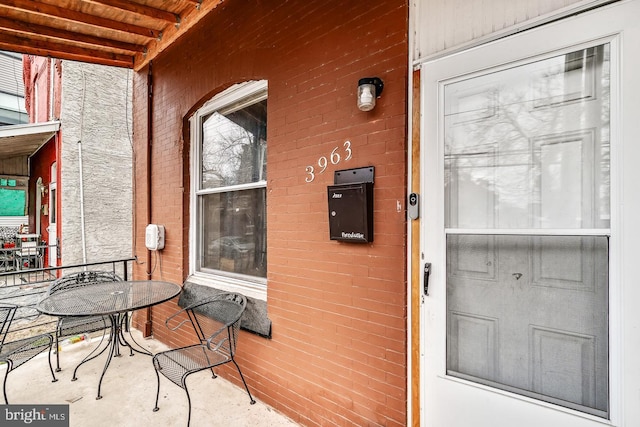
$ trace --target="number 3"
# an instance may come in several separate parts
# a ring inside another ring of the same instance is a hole
[[[308,183],[313,181],[315,177],[314,170],[313,166],[307,166],[306,168],[306,172],[307,172],[309,176],[305,178],[305,181]]]
[[[351,142],[347,140],[348,141],[345,141],[343,145],[347,154],[346,158],[345,156],[345,161],[350,159],[352,157]]]

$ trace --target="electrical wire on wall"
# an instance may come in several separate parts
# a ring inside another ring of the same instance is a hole
[[[157,252],[159,251],[151,251],[151,257],[153,260],[152,266],[151,264],[150,267],[150,271],[147,271],[147,273],[150,277],[154,273],[158,265],[158,256]],[[154,259],[153,255],[154,253],[156,254],[155,259]]]
[[[152,71],[153,61],[148,62],[147,85],[147,90],[148,94],[147,101],[147,159],[146,177],[147,205],[147,224],[151,224],[152,216],[152,171],[152,154],[153,128],[152,124],[153,112],[153,75]],[[147,250],[147,260],[148,264],[151,264],[152,255],[150,250]],[[154,271],[146,271],[147,276],[151,277]]]
[[[136,151],[132,136],[133,132],[130,126],[130,113],[129,104],[131,87],[130,89],[130,82],[132,82],[132,70],[128,69],[127,72],[124,109],[125,111],[125,125],[127,137],[130,146],[132,163],[131,162],[132,180],[132,200],[137,200],[137,187],[136,183],[137,169],[136,170],[137,162]],[[135,260],[134,262],[139,265],[145,264],[145,261],[141,261],[137,254],[137,231],[138,217],[136,209],[132,208],[132,225],[133,229],[132,238],[132,247],[131,245],[132,256]],[[150,273],[146,272],[148,276],[154,272]]]
[[[150,251],[151,253],[151,257],[153,260],[152,266],[151,267],[151,271],[146,273],[150,276],[153,275],[159,266],[160,280],[163,280],[162,256],[162,255],[159,250],[153,250],[155,251]]]
[[[130,86],[129,84],[132,80],[132,71],[127,69],[127,74],[125,96],[125,123],[127,135],[131,149],[132,167],[132,200],[137,200],[137,189],[136,180],[137,172],[136,168],[137,162],[136,152],[133,139],[132,138],[132,130],[129,125],[129,106]],[[132,211],[132,224],[133,228],[132,239],[132,255],[135,259],[135,263],[140,265],[145,263],[139,259],[137,255],[137,212],[135,208]]]

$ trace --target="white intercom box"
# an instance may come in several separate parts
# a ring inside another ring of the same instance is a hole
[[[163,225],[150,224],[146,227],[145,240],[145,244],[148,250],[160,250],[164,248],[164,239],[165,229]]]

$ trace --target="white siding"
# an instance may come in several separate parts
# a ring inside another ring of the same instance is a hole
[[[0,92],[21,97],[24,97],[24,88],[22,64],[22,55],[1,51],[0,52],[0,79]]]
[[[28,216],[0,216],[0,227],[14,227],[18,228],[20,225],[29,223],[29,219]]]
[[[567,15],[576,11],[607,3],[612,0],[413,0],[411,16],[414,41],[412,50],[413,62],[417,63],[427,58],[446,52],[453,51],[484,41],[521,30],[543,22],[553,17]]]
[[[0,51],[0,125],[28,123],[29,119],[25,109],[25,92],[23,78],[22,55],[10,52]]]

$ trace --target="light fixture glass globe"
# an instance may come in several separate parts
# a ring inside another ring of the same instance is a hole
[[[372,84],[363,84],[358,87],[358,95],[357,104],[358,108],[362,111],[368,111],[372,110],[375,106],[375,86]]]

